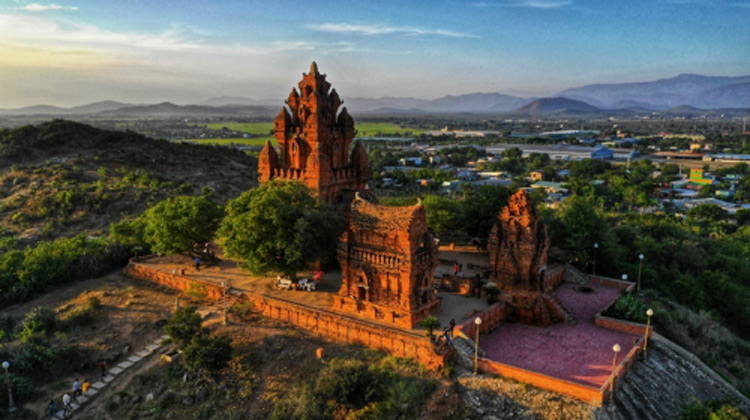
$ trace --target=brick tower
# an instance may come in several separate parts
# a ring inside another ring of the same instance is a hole
[[[339,242],[338,249],[338,259],[342,269],[342,285],[334,302],[334,309],[357,313],[366,317],[408,328],[412,328],[428,315],[440,311],[440,300],[436,294],[432,282],[437,262],[438,246],[433,235],[427,229],[425,207],[420,203],[413,206],[399,207],[374,204],[358,197],[352,201],[348,225]]]
[[[274,132],[279,148],[278,154],[269,140],[259,155],[259,181],[264,182],[275,179],[298,180],[317,192],[321,200],[334,204],[345,202],[351,199],[353,192],[365,190],[370,177],[369,159],[363,146],[357,142],[350,154],[349,150],[355,134],[353,120],[344,107],[339,110],[343,102],[328,82],[325,75],[318,72],[317,64],[312,62],[309,73],[304,74],[298,85],[299,90],[293,88],[286,102],[274,121]]]

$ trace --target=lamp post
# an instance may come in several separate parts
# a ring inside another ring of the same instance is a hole
[[[599,246],[598,242],[595,242],[593,246],[594,248],[594,256],[593,271],[593,275],[596,275],[596,269],[597,255],[597,251],[599,247]]]
[[[227,285],[225,281],[222,281],[222,290],[223,312],[223,324],[225,327],[228,323],[228,318],[227,303],[226,299]]]
[[[623,274],[622,277],[622,281],[627,281],[628,277],[628,275],[627,274]],[[622,283],[621,281],[620,288],[621,290],[622,288]]]
[[[641,290],[641,278],[642,266],[644,258],[644,254],[640,253],[638,257],[640,261],[639,262],[639,266],[637,284],[637,291],[640,292]]]
[[[615,344],[613,347],[614,355],[612,366],[612,371],[610,385],[610,394],[609,403],[612,404],[613,402],[614,389],[615,375],[616,364],[617,356],[621,348],[619,344]]]
[[[2,366],[5,370],[6,376],[6,380],[8,391],[9,405],[8,412],[12,413],[16,411],[16,407],[15,407],[12,393],[9,374],[9,370],[10,364],[7,360],[2,363]]]
[[[652,309],[648,308],[646,312],[647,318],[647,323],[645,336],[644,341],[644,359],[648,358],[647,357],[647,346],[650,333],[650,320],[654,313]]]
[[[473,374],[476,375],[478,371],[478,361],[479,339],[479,334],[480,326],[482,323],[482,321],[480,317],[476,317],[474,321],[476,328],[475,352],[474,369]]]

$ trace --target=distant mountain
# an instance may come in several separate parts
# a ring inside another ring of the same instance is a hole
[[[350,97],[343,97],[344,105],[350,113],[366,113],[370,112],[377,113],[392,113],[399,110],[409,110],[405,112],[422,112],[424,108],[431,102],[429,100],[406,97],[390,97],[372,98]]]
[[[261,101],[255,100],[247,97],[233,96],[222,96],[208,99],[202,102],[197,103],[196,105],[210,106],[214,107],[235,106],[260,105],[271,105]]]
[[[344,103],[349,111],[353,113],[398,113],[402,112],[413,113],[417,112],[432,113],[496,113],[512,111],[532,100],[498,93],[473,93],[455,96],[451,95],[432,100],[428,100],[413,98],[385,97],[373,99],[369,98],[345,98]]]
[[[63,115],[67,114],[68,110],[64,108],[46,105],[36,105],[15,109],[10,109],[0,110],[0,114],[5,115],[11,115],[15,114],[24,115]]]
[[[518,114],[531,115],[562,114],[582,114],[602,112],[602,110],[585,102],[561,97],[555,97],[553,98],[541,98],[529,103],[518,109],[514,113]]]
[[[735,108],[748,106],[747,84],[750,83],[750,76],[730,77],[705,76],[692,74],[682,74],[675,77],[647,82],[612,84],[602,84],[588,85],[561,91],[558,96],[584,101],[593,104],[601,103],[609,108],[617,108],[618,102],[629,101],[637,102],[642,107],[653,107],[665,109],[686,104],[706,109],[713,108]]]
[[[235,115],[264,115],[273,116],[273,110],[267,107],[259,106],[229,106],[217,107],[194,105],[181,106],[168,102],[164,102],[156,105],[143,105],[127,107],[96,113],[97,116],[118,117],[151,118],[195,117],[204,116]]]
[[[70,114],[87,114],[113,110],[122,108],[127,107],[134,106],[133,104],[129,104],[115,101],[102,101],[84,105],[71,108],[68,110]]]

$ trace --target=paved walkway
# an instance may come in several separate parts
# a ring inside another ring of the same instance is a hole
[[[69,410],[67,417],[63,417],[64,410],[60,410],[51,418],[58,420],[69,418],[83,406],[86,404],[101,391],[107,387],[114,379],[125,372],[162,347],[161,342],[168,338],[168,335],[163,335],[152,344],[147,346],[144,350],[136,353],[107,371],[107,376],[99,381],[92,384],[88,391],[86,396],[79,396],[77,402],[71,402],[72,410]],[[58,398],[55,402],[61,407],[62,401]]]
[[[480,347],[487,353],[487,358],[510,365],[589,386],[598,387],[602,386],[611,374],[613,355],[612,347],[616,342],[623,348],[618,355],[618,365],[632,348],[637,336],[594,326],[594,316],[617,297],[619,289],[589,282],[587,285],[593,289],[593,293],[581,293],[574,290],[574,285],[564,282],[555,292],[563,305],[576,320],[575,324],[560,323],[544,328],[535,327],[519,324],[505,324],[487,336],[480,339]]]

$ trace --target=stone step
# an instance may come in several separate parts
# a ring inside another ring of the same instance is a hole
[[[615,393],[614,396],[616,404],[618,407],[622,408],[621,413],[625,415],[627,419],[638,420],[644,420],[637,409],[632,403],[630,393],[626,391],[628,386],[626,383],[622,383],[619,387],[615,389]]]

